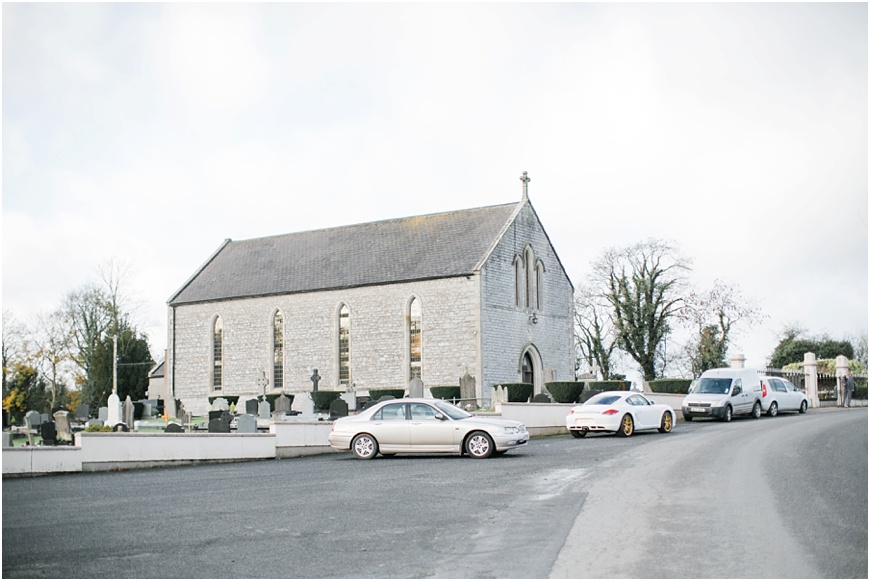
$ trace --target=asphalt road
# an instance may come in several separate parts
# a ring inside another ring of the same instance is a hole
[[[580,441],[566,436],[536,439],[523,449],[483,461],[455,456],[399,456],[364,462],[344,454],[245,463],[3,480],[3,577],[71,578],[346,578],[745,577],[867,577],[867,410],[822,411],[757,420],[740,419],[727,424],[708,422],[679,423],[671,434],[640,433],[629,439],[592,435]]]

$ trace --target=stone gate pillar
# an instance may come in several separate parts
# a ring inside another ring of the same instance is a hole
[[[837,380],[837,406],[843,405],[844,401],[843,400],[844,397],[842,388],[843,382],[842,378],[846,375],[846,372],[849,368],[849,360],[843,355],[838,355],[835,360],[835,373]]]
[[[729,361],[730,361],[731,368],[736,369],[743,369],[745,366],[745,356],[742,354],[736,354],[731,356]]]
[[[818,396],[818,377],[816,357],[814,353],[809,352],[804,354],[804,368],[806,395],[808,399],[810,407],[815,408],[821,407]]]

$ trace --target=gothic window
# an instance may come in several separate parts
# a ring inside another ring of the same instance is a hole
[[[213,337],[212,341],[213,345],[212,356],[212,387],[213,391],[220,391],[222,388],[222,371],[223,349],[223,335],[222,320],[219,315],[214,319],[213,326]]]
[[[422,378],[422,362],[421,311],[420,301],[416,298],[412,298],[409,308],[409,344],[410,380],[415,377]]]
[[[281,390],[284,386],[284,323],[282,311],[277,311],[274,316],[273,321],[273,342],[272,346],[273,356],[273,387]]]
[[[545,269],[542,261],[538,260],[535,268],[536,276],[536,303],[538,311],[543,310],[544,298],[544,286],[543,282]]]
[[[534,368],[532,358],[530,353],[526,352],[523,357],[522,364],[522,382],[525,383],[534,384]]]
[[[531,247],[527,245],[525,252],[526,279],[525,298],[525,305],[530,308],[533,308],[536,303],[535,294],[535,262],[534,253]]]
[[[351,385],[350,370],[350,329],[349,310],[346,304],[342,304],[339,310],[338,325],[338,340],[339,384],[346,386]]]
[[[522,257],[518,255],[514,258],[515,282],[515,305],[521,308],[525,306],[523,300],[525,296],[525,290],[524,275],[525,269]]]

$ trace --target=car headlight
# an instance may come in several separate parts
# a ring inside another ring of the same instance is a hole
[[[505,432],[508,434],[519,434],[521,430],[517,427],[513,427],[507,426],[509,427],[505,427]]]
[[[725,404],[725,400],[718,400],[720,401],[716,401],[712,402],[711,407],[721,407]]]

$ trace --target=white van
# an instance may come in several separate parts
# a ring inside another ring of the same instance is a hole
[[[759,373],[753,369],[722,368],[705,371],[692,385],[690,393],[682,401],[682,413],[685,420],[690,421],[696,417],[712,417],[726,422],[730,421],[733,415],[750,415],[755,418],[760,418],[762,411],[762,388]]]

